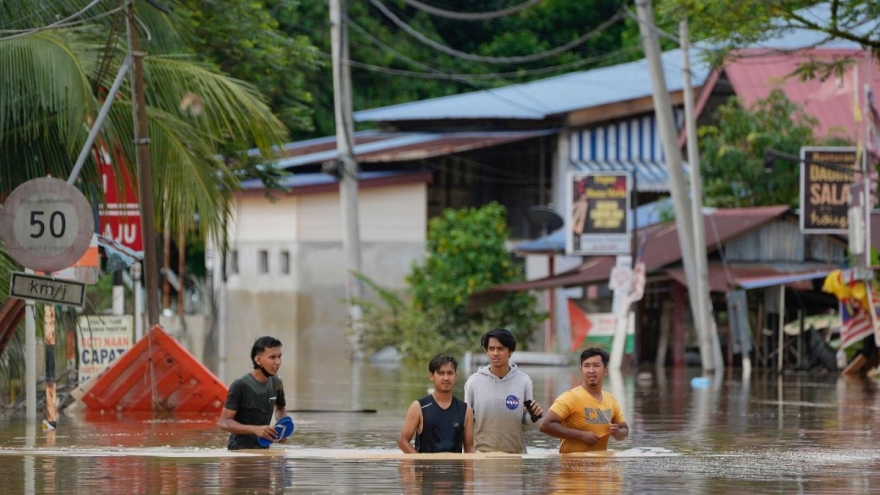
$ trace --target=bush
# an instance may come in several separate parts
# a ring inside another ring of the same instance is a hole
[[[466,350],[479,350],[479,336],[493,327],[507,327],[525,348],[535,330],[547,315],[536,310],[536,299],[530,294],[522,292],[504,294],[498,302],[481,309],[469,311],[468,302],[471,295],[494,286],[524,279],[521,267],[513,261],[505,246],[508,236],[505,208],[496,202],[480,208],[448,209],[429,223],[426,259],[421,263],[414,263],[407,278],[409,289],[399,294],[384,289],[365,277],[360,278],[377,293],[378,301],[360,301],[364,314],[361,331],[362,347],[369,353],[390,345],[396,347],[405,360],[425,361],[441,351],[461,356]]]

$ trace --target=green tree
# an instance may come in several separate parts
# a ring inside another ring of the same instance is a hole
[[[313,95],[305,89],[308,75],[320,69],[322,62],[316,49],[305,34],[286,34],[280,27],[298,23],[300,15],[296,11],[299,2],[284,0],[252,0],[231,2],[227,0],[180,0],[181,8],[175,10],[175,15],[188,30],[187,44],[201,57],[216,64],[224,73],[251,83],[266,97],[271,108],[288,128],[307,132],[313,130],[312,115]]]
[[[876,28],[876,19],[880,18],[880,4],[875,0],[836,0],[818,3],[813,0],[775,0],[771,2],[760,0],[735,1],[731,0],[659,0],[657,10],[660,18],[665,22],[676,22],[684,16],[688,18],[692,37],[699,40],[711,40],[718,45],[718,61],[730,50],[745,47],[764,40],[783,37],[794,29],[800,29],[816,33],[828,39],[850,40],[875,52],[880,51],[880,32]],[[830,66],[820,71],[833,70],[836,66]]]
[[[537,311],[535,297],[525,292],[504,293],[493,304],[480,308],[469,305],[471,296],[478,292],[500,284],[522,280],[522,268],[512,260],[505,246],[508,236],[505,207],[492,203],[480,208],[446,209],[440,217],[432,219],[429,226],[426,259],[413,265],[407,278],[410,286],[402,298],[367,281],[380,295],[380,302],[367,302],[365,309],[367,326],[366,348],[374,350],[386,345],[394,345],[408,358],[423,360],[441,351],[460,352],[477,348],[479,336],[491,327],[506,327],[526,346],[538,324],[546,317]]]
[[[210,235],[221,244],[224,240],[223,222],[228,213],[231,195],[242,177],[254,172],[252,161],[241,159],[249,148],[258,147],[266,157],[288,138],[285,129],[253,85],[223,75],[217,67],[199,60],[186,45],[179,29],[182,25],[142,0],[134,1],[142,42],[148,123],[153,170],[153,188],[158,228],[166,217],[174,227],[197,228],[203,240]],[[0,192],[4,195],[27,180],[48,175],[67,179],[126,53],[124,2],[99,2],[84,0],[11,0],[0,3],[0,103]],[[132,97],[128,84],[123,85],[100,132],[100,141],[117,172],[125,168],[130,177],[137,177],[133,128]],[[97,164],[91,155],[79,177],[83,188],[101,195]],[[7,256],[0,256],[0,272],[7,273],[18,268]],[[21,349],[13,346],[6,354],[21,353]],[[20,362],[8,355],[3,362]]]
[[[739,98],[732,97],[715,111],[714,117],[717,124],[699,128],[702,176],[704,184],[705,204],[717,207],[735,207],[786,204],[796,207],[799,198],[798,187],[799,169],[796,163],[780,160],[775,161],[771,171],[765,166],[765,151],[772,149],[798,156],[801,146],[817,144],[839,145],[848,144],[845,139],[832,137],[819,141],[813,133],[818,121],[805,113],[801,106],[789,100],[782,90],[774,89],[767,98],[758,100],[749,108],[745,108]]]

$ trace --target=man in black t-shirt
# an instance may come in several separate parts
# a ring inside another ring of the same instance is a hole
[[[434,357],[429,364],[429,376],[434,385],[434,391],[429,395],[412,403],[408,410],[398,442],[400,449],[405,453],[474,452],[473,441],[473,411],[469,406],[452,395],[453,388],[456,381],[457,362],[453,356],[441,354]],[[415,434],[415,447],[410,443]]]
[[[228,450],[268,448],[260,445],[258,438],[282,442],[287,439],[276,439],[276,430],[271,426],[273,414],[276,421],[286,416],[286,403],[281,379],[276,376],[281,364],[281,342],[273,337],[264,336],[256,340],[251,351],[252,371],[233,382],[229,389],[225,405],[220,417],[219,428],[230,433]]]

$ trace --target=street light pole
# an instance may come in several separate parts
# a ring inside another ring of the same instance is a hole
[[[340,187],[340,200],[343,229],[343,248],[345,260],[345,277],[346,297],[349,308],[351,330],[349,342],[352,359],[359,359],[362,353],[359,330],[363,311],[357,302],[363,298],[363,287],[358,275],[362,272],[359,227],[358,188],[358,166],[353,152],[354,132],[351,97],[351,79],[348,61],[349,53],[346,22],[347,18],[347,0],[330,0],[329,4],[330,12],[332,65],[337,145],[339,160],[337,164]]]

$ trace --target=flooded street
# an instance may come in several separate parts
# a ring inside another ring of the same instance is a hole
[[[534,430],[527,432],[528,455],[493,454],[403,456],[395,444],[408,404],[428,391],[427,372],[421,369],[346,364],[331,369],[285,370],[285,383],[296,428],[288,444],[276,444],[268,452],[228,452],[225,448],[227,435],[216,428],[216,416],[144,416],[72,411],[62,413],[57,432],[45,432],[13,414],[0,415],[0,493],[17,493],[587,493],[873,493],[880,489],[880,436],[873,427],[880,425],[880,396],[876,380],[825,375],[796,375],[754,374],[745,382],[737,372],[713,379],[710,385],[697,389],[690,384],[698,369],[666,370],[647,379],[631,373],[609,376],[604,385],[619,398],[632,431],[626,442],[611,441],[608,455],[558,456],[557,441]],[[534,380],[536,397],[546,409],[556,395],[580,383],[575,368],[521,367]],[[468,370],[460,367],[456,393],[460,398]]]

